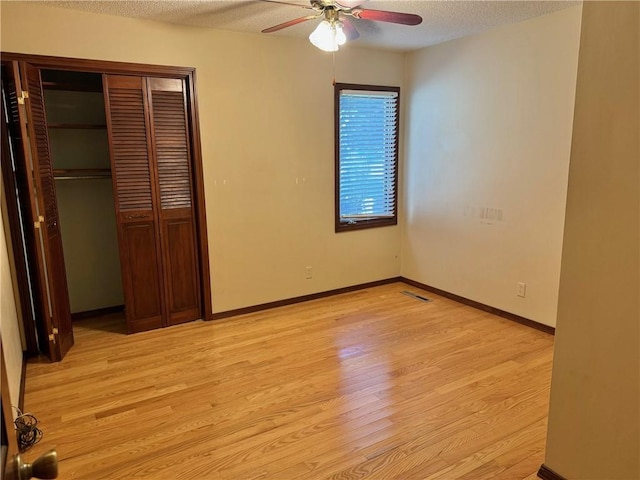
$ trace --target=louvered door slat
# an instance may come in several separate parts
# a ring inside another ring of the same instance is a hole
[[[40,178],[41,192],[44,198],[55,200],[56,196],[53,176],[53,172],[49,147],[48,133],[46,125],[46,117],[44,109],[44,103],[39,82],[39,78],[30,77],[28,81],[31,101],[32,122],[35,135],[35,141],[37,153],[39,159],[38,166],[38,174]],[[45,201],[45,220],[47,227],[51,227],[58,219],[57,201]]]
[[[189,170],[189,155],[183,92],[152,91],[156,159],[158,171],[161,205],[162,209],[191,207],[190,175]],[[181,180],[179,189],[175,188],[176,180]],[[170,118],[171,122],[164,119]]]
[[[110,119],[113,139],[112,144],[112,152],[118,202],[120,211],[127,211],[152,210],[153,201],[149,166],[147,142],[147,130],[144,109],[143,90],[116,88],[109,89]],[[135,177],[130,175],[132,169],[136,171]]]
[[[47,277],[47,285],[42,286],[43,292],[49,291],[51,326],[57,329],[57,336],[54,332],[54,358],[60,361],[74,343],[63,249],[59,221],[51,155],[47,127],[43,94],[39,69],[29,64],[24,64],[24,73],[29,97],[25,104],[28,111],[29,134],[31,138],[31,155],[36,176],[36,186],[40,214],[44,213],[44,223],[40,225],[41,238],[44,252],[46,272],[42,272],[42,278]]]
[[[164,323],[161,250],[154,198],[154,180],[150,161],[149,128],[142,78],[106,75],[104,79],[108,130],[110,138],[112,170],[113,174],[121,261],[128,332],[134,332],[161,327]]]
[[[199,272],[196,248],[195,221],[193,203],[191,160],[188,127],[185,104],[185,94],[182,81],[169,79],[149,79],[149,90],[151,98],[154,154],[158,172],[158,178],[165,287],[169,320],[170,325],[200,318]]]

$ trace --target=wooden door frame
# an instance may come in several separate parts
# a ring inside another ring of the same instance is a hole
[[[202,319],[207,320],[213,320],[206,216],[204,192],[204,179],[202,165],[201,140],[199,122],[195,68],[190,67],[155,65],[49,56],[24,54],[8,52],[0,52],[3,62],[8,61],[26,62],[40,69],[59,70],[105,74],[146,76],[176,78],[184,79],[187,85],[187,92],[188,118],[191,137],[191,147],[193,174],[194,196],[194,205],[196,209],[196,229],[200,279],[200,294],[202,298]]]

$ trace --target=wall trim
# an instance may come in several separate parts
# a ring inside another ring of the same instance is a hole
[[[270,309],[318,299],[374,287],[403,281],[400,276],[386,279],[336,289],[277,301],[231,310],[213,314],[211,320],[217,320],[256,312]]]
[[[237,309],[230,310],[213,314],[211,318],[205,318],[205,320],[218,320],[294,304],[309,301],[364,289],[398,282],[402,282],[421,289],[472,307],[538,330],[551,335],[555,335],[555,328],[481,303],[404,277],[400,276],[362,284],[286,299],[266,303]]]
[[[146,64],[105,60],[65,57],[12,52],[2,51],[2,61],[20,61],[27,62],[41,69],[55,69],[77,71],[84,72],[88,71],[100,73],[115,74],[124,74],[144,76],[163,76],[168,77],[185,76],[190,76],[196,69],[192,67]]]
[[[401,276],[398,280],[413,286],[447,298],[475,308],[501,317],[544,332],[555,336],[555,328],[515,314],[507,312],[455,294],[427,285]]]
[[[537,474],[538,477],[544,480],[568,480],[549,468],[544,464],[542,464]]]

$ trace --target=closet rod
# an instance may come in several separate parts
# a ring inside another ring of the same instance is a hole
[[[112,177],[109,175],[84,175],[82,176],[54,176],[55,181],[56,180],[76,180],[97,179],[109,179]]]
[[[108,168],[87,168],[83,169],[54,169],[53,172],[54,179],[59,180],[91,179],[96,179],[111,178],[111,170]]]

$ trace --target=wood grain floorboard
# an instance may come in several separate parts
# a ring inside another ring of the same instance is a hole
[[[197,322],[126,336],[122,314],[112,314],[75,323],[76,344],[61,363],[28,362],[24,406],[39,419],[45,438],[25,455],[28,461],[52,447],[58,450],[60,479],[150,479],[273,480],[434,479],[532,479],[543,460],[554,337],[402,283],[396,283],[212,322]],[[407,289],[433,299],[427,304],[400,293]]]

